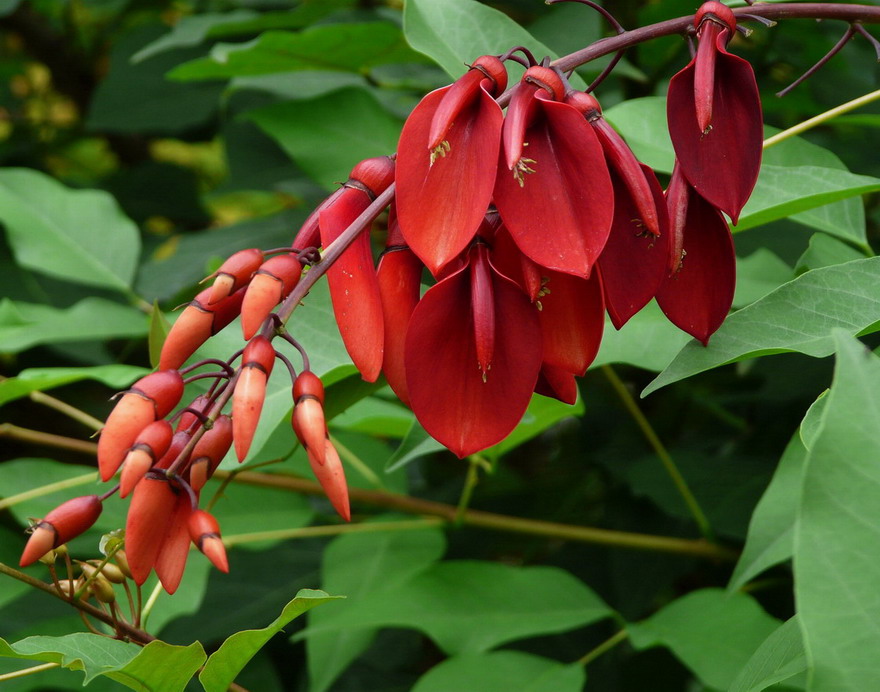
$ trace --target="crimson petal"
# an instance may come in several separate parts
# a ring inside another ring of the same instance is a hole
[[[530,173],[518,167],[513,174],[501,158],[494,193],[494,200],[505,225],[522,252],[535,262],[546,268],[587,278],[607,239],[613,218],[612,187],[602,148],[595,133],[580,113],[568,104],[549,101],[541,91],[535,96],[536,115],[526,133],[528,165]]]
[[[492,271],[496,331],[492,365],[485,381],[479,366],[471,310],[470,271],[463,269],[430,288],[413,312],[406,340],[406,360],[407,380],[412,408],[420,422],[430,434],[461,458],[499,442],[517,425],[528,405],[541,365],[541,345],[537,312],[528,299],[515,284]]]
[[[541,299],[540,323],[543,342],[543,359],[546,364],[580,375],[584,374],[598,351],[604,327],[604,303],[601,282],[598,275],[585,279],[557,272],[550,272]]]
[[[734,245],[728,226],[720,212],[694,192],[690,191],[683,237],[684,258],[679,269],[664,281],[657,295],[658,304],[671,322],[706,345],[711,335],[717,330],[730,310],[735,288],[736,270]]]
[[[701,130],[697,120],[694,91],[695,65],[693,61],[673,77],[668,88],[667,115],[670,134],[683,174],[694,188],[709,202],[729,215],[735,224],[756,183],[761,161],[763,134],[761,104],[753,70],[748,62],[719,48],[716,57],[711,126],[706,134]]]
[[[408,244],[435,276],[444,265],[464,250],[481,224],[492,196],[503,120],[501,109],[482,86],[478,91],[477,98],[461,112],[445,135],[445,155],[440,155],[428,149],[429,133],[433,116],[450,86],[428,94],[407,119],[400,138],[396,166],[396,204],[399,223]]]

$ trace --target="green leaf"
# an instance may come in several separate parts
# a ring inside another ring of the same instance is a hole
[[[624,138],[638,159],[658,172],[671,173],[675,157],[667,126],[666,115],[666,97],[645,97],[625,100],[602,112],[605,118]]]
[[[178,66],[168,74],[169,79],[184,81],[252,76],[300,70],[334,70],[360,73],[378,65],[418,61],[421,57],[408,47],[401,31],[396,25],[383,21],[357,24],[336,23],[313,26],[298,32],[267,31],[255,39],[243,44],[218,44],[212,49],[209,57],[188,62]]]
[[[199,641],[186,646],[176,646],[157,640],[148,644],[127,664],[115,671],[108,671],[104,675],[139,692],[143,690],[155,690],[165,692],[182,692],[190,680],[206,660],[206,653]]]
[[[316,606],[342,597],[329,595],[322,591],[303,589],[284,608],[279,616],[265,628],[257,630],[247,630],[236,633],[226,639],[219,649],[210,656],[203,670],[198,676],[206,692],[224,692],[255,654],[277,633],[286,625],[300,615]]]
[[[497,459],[511,450],[544,432],[561,421],[566,419],[583,415],[584,411],[584,403],[580,396],[574,405],[570,405],[557,400],[539,395],[534,395],[521,421],[505,439],[481,453],[491,459]]]
[[[799,435],[803,446],[807,451],[811,450],[817,436],[820,433],[825,407],[828,401],[827,395],[829,390],[825,390],[817,398],[809,408],[801,424],[799,431]]]
[[[58,637],[35,636],[10,644],[0,638],[0,656],[57,663],[66,668],[83,671],[85,675],[83,685],[87,684],[96,676],[120,669],[130,662],[142,650],[137,645],[90,633],[73,633]]]
[[[552,58],[558,57],[548,48],[535,39],[528,31],[500,11],[474,0],[406,0],[404,8],[404,31],[407,40],[412,47],[432,58],[453,78],[461,76],[475,59],[483,55],[492,54],[499,55],[513,47],[520,45],[530,49],[538,59],[548,55]],[[524,70],[511,62],[508,66],[511,85],[517,84]],[[572,86],[577,89],[585,88],[583,81],[576,74],[571,77]]]
[[[871,549],[880,539],[880,520],[877,499],[880,488],[880,438],[876,435],[880,419],[880,359],[839,329],[835,334],[837,357],[834,379],[825,406],[822,425],[807,458],[794,549],[795,594],[810,671],[809,690],[867,690],[880,688],[880,668],[876,664],[876,652],[880,646],[880,604],[876,597],[876,584],[880,578],[880,568]]]
[[[740,590],[744,585],[770,567],[789,559],[792,555],[796,515],[798,506],[806,452],[798,434],[794,434],[784,452],[774,475],[752,515],[745,546],[731,577],[728,590]]]
[[[246,116],[253,121],[271,137],[314,179],[327,189],[333,189],[337,182],[347,180],[351,168],[362,159],[391,154],[396,148],[402,123],[387,112],[369,92],[358,88],[346,88],[309,101],[283,102],[248,112]],[[352,118],[351,113],[357,113],[357,118]]]
[[[778,626],[778,621],[766,614],[751,596],[740,593],[727,593],[719,589],[702,589],[677,599],[646,620],[636,624],[628,625],[631,643],[638,650],[660,645],[667,648],[707,686],[717,689],[727,689],[758,647]]]
[[[400,404],[392,402],[376,396],[371,396],[362,399],[348,408],[344,412],[333,419],[333,427],[356,432],[400,439],[404,438],[411,427],[414,417],[411,411]]]
[[[158,367],[160,361],[162,348],[170,330],[171,324],[159,307],[158,300],[154,300],[150,316],[150,320],[148,336],[148,345],[150,362],[153,367]]]
[[[786,681],[806,670],[806,660],[800,626],[796,615],[784,623],[761,644],[732,683],[728,692],[760,692],[777,683]]]
[[[30,368],[23,370],[14,377],[0,381],[0,405],[28,396],[31,392],[48,390],[86,379],[99,381],[111,388],[119,390],[123,389],[139,378],[147,374],[149,370],[140,367],[116,364],[90,367],[60,367]]]
[[[324,692],[353,660],[367,649],[374,637],[376,631],[372,628],[344,629],[348,608],[383,592],[394,591],[402,584],[441,558],[445,549],[444,534],[435,528],[428,528],[422,531],[413,531],[355,534],[337,537],[327,547],[323,554],[322,586],[329,591],[346,594],[347,602],[341,608],[313,610],[309,615],[310,626],[332,623],[340,625],[340,631],[332,633],[315,633],[307,637],[307,657],[311,692]],[[357,570],[352,570],[352,565],[359,565]]]
[[[788,281],[794,278],[792,268],[771,251],[765,248],[760,248],[746,258],[737,258],[737,272],[736,291],[733,304],[736,309],[755,302]]]
[[[647,395],[664,386],[718,366],[761,355],[786,352],[798,352],[815,357],[829,356],[834,350],[832,330],[842,328],[852,335],[875,330],[874,324],[880,321],[880,299],[876,290],[880,277],[880,258],[869,258],[807,272],[756,302],[732,314],[712,337],[707,348],[692,339],[661,374],[647,386],[642,395]]]
[[[589,368],[593,369],[605,364],[624,363],[655,372],[663,370],[690,339],[689,336],[670,323],[655,302],[651,301],[647,306],[629,320],[618,332],[607,319],[599,353]]]
[[[446,449],[443,445],[432,438],[424,429],[418,421],[414,419],[403,440],[389,459],[385,470],[389,473],[397,470],[418,458]]]
[[[806,210],[848,198],[880,190],[880,179],[853,174],[847,171],[819,166],[777,166],[764,164],[761,168],[757,184],[741,215],[736,230],[740,231],[793,215]],[[842,228],[830,228],[824,229],[866,248],[864,236],[849,236]]]
[[[520,692],[580,692],[584,687],[586,675],[582,666],[575,664],[563,664],[553,660],[517,651],[497,651],[484,653],[467,653],[452,657],[435,666],[422,676],[414,687],[412,692],[449,692],[453,690],[478,690],[482,692],[509,692],[513,690]]]
[[[7,237],[17,261],[21,266],[46,275],[86,285],[111,289],[128,294],[135,271],[140,250],[140,237],[138,229],[122,212],[113,198],[105,192],[97,190],[71,190],[46,175],[30,169],[7,168],[0,171],[0,220],[5,224]]]
[[[815,233],[810,239],[808,246],[796,263],[796,272],[801,273],[810,270],[847,262],[864,258],[865,254],[849,245],[825,233]]]
[[[570,630],[612,616],[612,612],[588,587],[567,572],[553,567],[514,567],[496,563],[460,560],[439,563],[421,572],[391,592],[384,592],[359,604],[347,605],[343,624],[309,627],[305,634],[337,632],[356,627],[407,627],[424,631],[448,654],[485,651],[512,640]]]
[[[19,303],[4,299],[0,300],[0,352],[15,353],[37,345],[69,342],[105,340],[115,338],[141,337],[147,333],[147,320],[144,314],[133,308],[101,298],[86,298],[68,308],[61,309],[39,304]]]
[[[241,9],[223,13],[205,13],[181,17],[169,32],[137,52],[132,58],[133,62],[139,62],[159,53],[176,48],[195,46],[210,38],[248,34],[270,29],[292,29],[305,26],[340,7],[350,4],[349,0],[305,0],[289,11],[260,13],[252,10]]]

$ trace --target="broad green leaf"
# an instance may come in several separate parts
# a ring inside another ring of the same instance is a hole
[[[815,233],[810,239],[808,247],[797,261],[796,268],[797,273],[851,261],[864,258],[865,254],[849,245],[825,233]]]
[[[760,248],[746,258],[737,258],[737,271],[736,292],[734,297],[733,306],[739,308],[752,303],[763,297],[794,277],[792,268],[771,251],[765,248]]]
[[[0,16],[5,16],[12,13],[18,6],[21,2],[21,0],[0,0]]]
[[[386,472],[393,472],[403,467],[416,459],[446,449],[443,445],[432,438],[424,429],[418,421],[414,419],[409,429],[394,453],[387,461]]]
[[[237,77],[231,80],[227,87],[227,93],[250,90],[269,93],[285,101],[298,101],[312,99],[347,87],[367,89],[370,83],[363,75],[351,73],[325,70],[304,70],[302,71],[266,75]]]
[[[333,419],[333,427],[356,432],[400,439],[405,437],[412,424],[414,417],[411,411],[399,403],[389,401],[377,396],[371,396],[360,400]]]
[[[825,407],[828,402],[828,390],[824,390],[817,398],[810,407],[805,415],[800,427],[799,432],[800,439],[803,446],[807,451],[811,450],[816,438],[821,430]]]
[[[143,690],[154,690],[164,692],[181,692],[186,688],[188,683],[206,660],[206,655],[201,643],[195,642],[187,646],[176,646],[157,640],[150,643],[125,665],[117,670],[104,673],[108,677],[139,692]]]
[[[663,370],[690,339],[688,335],[670,323],[655,302],[651,301],[647,306],[629,320],[618,332],[607,319],[599,352],[590,367],[595,368],[605,364],[624,363],[655,372]]]
[[[258,12],[251,10],[241,9],[223,13],[205,13],[182,17],[169,32],[137,52],[131,60],[139,62],[159,53],[176,48],[195,46],[210,38],[217,38],[252,33],[272,29],[292,29],[304,26],[337,9],[351,4],[350,0],[305,0],[289,11],[279,12]]]
[[[871,549],[880,539],[880,520],[877,499],[880,488],[880,439],[876,433],[880,422],[880,360],[849,335],[837,329],[835,336],[837,359],[834,378],[825,406],[822,425],[809,453],[804,472],[803,492],[798,514],[794,554],[795,594],[810,674],[809,691],[880,689],[880,668],[876,663],[876,652],[880,647],[880,602],[876,597],[876,584],[880,577],[880,568]]]
[[[784,623],[763,642],[734,680],[727,692],[760,692],[777,683],[787,681],[806,670],[806,660],[801,632],[797,615]]]
[[[327,634],[315,633],[307,638],[307,657],[311,692],[324,692],[355,658],[366,650],[374,638],[375,630],[371,628],[344,629],[348,606],[353,606],[380,593],[395,590],[414,575],[440,559],[445,549],[444,533],[433,527],[426,530],[355,534],[337,537],[327,547],[323,554],[322,586],[329,591],[346,594],[347,600],[341,607],[332,609],[318,609],[310,612],[308,618],[311,626],[318,626],[324,623],[338,623],[341,631]]]
[[[753,193],[743,210],[736,230],[740,231],[793,215],[806,210],[848,198],[880,190],[880,179],[855,174],[839,169],[815,166],[786,167],[763,164]],[[865,238],[842,235],[844,239],[865,246]],[[833,233],[842,233],[842,229],[829,227],[823,230]]]
[[[147,374],[149,370],[140,367],[125,365],[106,365],[90,367],[58,367],[30,368],[23,370],[14,377],[0,380],[0,405],[28,396],[31,392],[48,390],[86,379],[99,381],[111,388],[119,390],[123,389],[139,378]]]
[[[435,666],[422,676],[414,687],[412,692],[449,692],[453,690],[478,690],[482,692],[509,692],[513,690],[520,692],[582,692],[587,677],[583,667],[577,664],[563,664],[553,660],[517,651],[495,651],[484,653],[466,653],[452,657]]]
[[[432,58],[453,78],[458,78],[477,57],[489,54],[499,55],[513,47],[520,45],[530,49],[539,60],[548,54],[552,58],[558,57],[548,48],[539,42],[526,30],[509,17],[500,11],[474,0],[406,0],[404,8],[404,31],[407,40],[412,47]],[[524,70],[509,62],[510,86],[519,81]],[[578,75],[572,75],[571,82],[576,89],[584,89],[585,85]]]
[[[5,225],[8,240],[18,263],[31,270],[67,281],[129,293],[140,250],[140,236],[137,227],[122,212],[113,198],[105,192],[97,190],[71,190],[46,175],[30,169],[6,168],[0,172],[0,220]]]
[[[73,633],[59,637],[33,636],[11,644],[0,638],[0,656],[57,663],[66,668],[83,671],[85,676],[84,685],[97,676],[122,668],[142,651],[137,645],[90,633]]]
[[[207,590],[209,577],[217,571],[204,555],[191,550],[181,582],[174,594],[168,594],[161,589],[147,620],[142,625],[155,636],[161,634],[164,627],[175,619],[198,612],[202,605]],[[153,588],[157,583],[151,578],[147,583],[147,588]],[[226,531],[226,516],[221,514],[220,519],[223,523],[223,531]],[[204,656],[199,664],[204,663]]]
[[[222,85],[209,83],[186,85],[169,81],[166,77],[167,72],[183,61],[195,58],[201,54],[200,50],[190,48],[163,54],[136,64],[131,59],[135,53],[161,35],[164,27],[153,24],[138,26],[122,35],[113,45],[109,60],[109,72],[99,81],[89,106],[86,124],[88,130],[99,133],[152,134],[175,134],[190,131],[206,124],[216,114],[222,93]]]
[[[646,620],[628,626],[631,644],[638,650],[660,645],[667,648],[705,684],[712,688],[726,690],[759,646],[778,627],[779,622],[765,613],[753,598],[743,593],[727,593],[719,589],[702,589],[677,599]]]
[[[40,304],[18,303],[5,299],[0,300],[0,351],[10,353],[22,351],[37,345],[83,341],[97,341],[118,338],[141,337],[147,333],[148,326],[146,316],[134,308],[96,297],[84,299],[70,307],[62,309]]]
[[[186,81],[260,75],[301,70],[334,70],[361,73],[377,65],[415,61],[422,58],[408,47],[401,31],[396,25],[383,21],[357,24],[336,23],[313,26],[298,32],[267,31],[255,39],[243,44],[217,44],[211,51],[209,57],[184,63],[171,71],[168,76],[172,80]]]
[[[874,326],[880,319],[880,300],[876,288],[880,279],[880,258],[869,258],[807,272],[756,302],[730,315],[720,329],[712,336],[708,348],[691,339],[667,367],[643,392],[643,397],[664,386],[718,366],[761,355],[794,351],[815,357],[829,356],[834,350],[832,330],[842,328],[852,335],[875,330]]]
[[[789,559],[793,550],[795,520],[800,494],[806,450],[801,442],[799,435],[795,433],[783,454],[774,476],[752,514],[746,543],[729,583],[729,590],[737,590],[770,567]]]
[[[170,330],[171,324],[159,307],[158,300],[154,300],[151,311],[148,338],[148,345],[150,362],[153,367],[158,367],[161,359],[161,351]]]
[[[391,592],[384,592],[359,604],[347,605],[343,623],[309,627],[305,634],[345,631],[350,628],[391,626],[414,628],[426,633],[448,654],[485,651],[509,641],[545,634],[567,631],[611,616],[612,612],[588,587],[567,572],[553,567],[514,567],[497,563],[459,560],[439,563],[421,572]]]
[[[279,616],[265,628],[257,630],[247,630],[236,633],[226,639],[219,649],[210,656],[203,670],[198,676],[206,692],[225,692],[235,678],[253,657],[272,637],[283,629],[289,622],[317,605],[341,598],[340,596],[331,596],[322,591],[303,589],[284,608]]]
[[[346,88],[309,101],[283,102],[248,112],[246,117],[254,121],[264,132],[277,141],[302,169],[327,189],[333,189],[337,182],[347,180],[352,167],[361,159],[392,154],[396,149],[402,123],[385,110],[368,91],[357,88]],[[356,113],[358,118],[352,118],[351,113]]]

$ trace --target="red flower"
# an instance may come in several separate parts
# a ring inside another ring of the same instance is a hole
[[[748,62],[727,52],[725,47],[736,31],[736,21],[731,9],[715,1],[704,3],[694,18],[699,42],[696,57],[670,81],[667,104],[667,116],[671,139],[684,176],[695,190],[709,203],[727,213],[735,224],[756,183],[761,161],[763,132],[761,104],[753,70]]]
[[[20,566],[24,567],[30,565],[51,550],[58,547],[88,530],[100,516],[103,506],[97,495],[91,495],[74,498],[63,503],[48,513],[45,518],[36,523],[20,559]]]
[[[564,88],[561,77],[551,68],[536,66],[526,71],[511,100],[503,131],[503,148],[493,199],[505,225],[524,254],[542,267],[587,278],[606,242],[613,218],[613,192],[602,148],[595,133],[578,110],[562,102]]]
[[[442,267],[462,252],[475,235],[491,200],[494,185],[503,118],[501,109],[493,98],[503,92],[508,81],[503,64],[496,56],[483,56],[475,61],[470,70],[452,85],[429,93],[415,108],[405,123],[398,146],[396,181],[396,205],[399,222],[407,243],[436,277]]]

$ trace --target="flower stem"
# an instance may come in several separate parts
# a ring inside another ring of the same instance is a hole
[[[377,488],[385,488],[384,484],[379,476],[358,456],[350,449],[341,443],[336,436],[331,435],[330,439],[332,443],[337,450],[341,458],[350,464],[372,485]]]
[[[469,458],[469,464],[463,488],[456,510],[454,521],[454,526],[460,526],[463,524],[465,515],[472,497],[474,490],[479,481],[478,462],[474,455]]]
[[[60,412],[94,430],[99,430],[103,427],[104,423],[96,418],[81,410],[54,397],[39,391],[34,391],[29,394],[29,398],[35,402],[54,409]]]
[[[228,547],[268,540],[284,540],[330,536],[353,533],[387,532],[413,530],[422,530],[441,526],[445,524],[444,520],[437,518],[425,518],[402,521],[388,521],[354,524],[342,524],[275,530],[223,536],[223,543]]]
[[[0,428],[0,437],[7,437],[37,444],[41,444],[95,455],[97,448],[97,444],[90,442],[20,427],[10,423],[1,423]]]
[[[48,484],[20,493],[5,498],[0,501],[0,511],[25,501],[51,494],[55,492],[95,482],[99,479],[96,472],[91,472],[68,479]]]
[[[806,120],[788,129],[778,133],[764,140],[763,147],[765,149],[788,139],[860,107],[880,99],[880,90],[876,90],[838,106]]]
[[[602,370],[649,444],[657,455],[685,503],[698,526],[701,533],[707,540],[714,541],[714,536],[709,521],[676,465],[674,461],[649,422],[628,390],[611,366],[603,365]]]
[[[735,561],[738,557],[738,551],[704,540],[652,535],[573,525],[515,517],[477,510],[469,509],[464,512],[462,521],[464,525],[507,532],[617,547],[686,555],[714,560]],[[451,505],[385,491],[350,488],[350,497],[353,501],[419,515],[439,517],[450,523],[455,522],[457,508]],[[323,490],[318,483],[288,475],[240,472],[235,475],[234,481],[256,486],[277,488],[310,495],[323,495]],[[226,478],[230,472],[219,470],[214,475],[219,478]]]
[[[624,641],[628,638],[628,631],[624,629],[619,631],[608,639],[603,642],[576,661],[576,664],[584,667],[605,653]]]
[[[60,666],[60,663],[49,662],[43,664],[20,670],[1,675],[0,676],[0,682],[16,679],[55,668]]]

